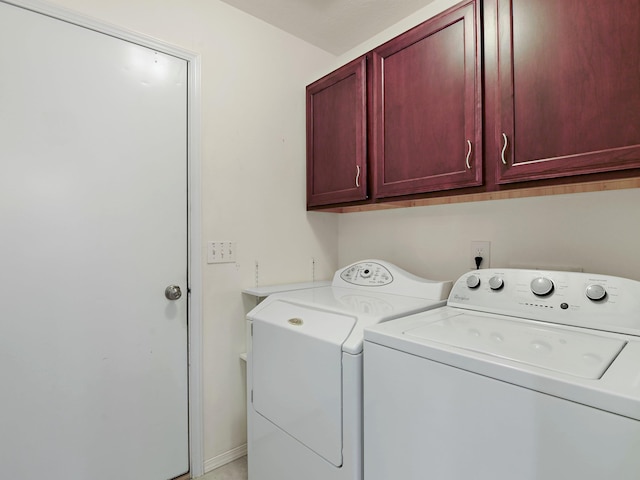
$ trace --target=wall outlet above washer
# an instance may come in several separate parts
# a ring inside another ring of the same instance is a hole
[[[483,257],[479,267],[480,269],[489,268],[491,265],[490,261],[491,255],[491,241],[471,241],[470,249],[469,268],[474,271],[477,268],[476,263],[476,257]]]

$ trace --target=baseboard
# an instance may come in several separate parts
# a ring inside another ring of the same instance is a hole
[[[204,466],[204,470],[206,474],[211,471],[235,460],[247,454],[247,446],[248,445],[244,444],[240,446],[205,461]]]

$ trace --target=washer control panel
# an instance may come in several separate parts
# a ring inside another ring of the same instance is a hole
[[[531,290],[535,295],[540,297],[544,297],[551,294],[555,287],[553,281],[549,278],[540,276],[533,279],[530,284]]]
[[[369,262],[355,263],[341,272],[340,277],[345,281],[352,284],[362,286],[367,285],[376,286],[387,285],[394,281],[393,276],[389,269],[379,263]]]
[[[388,262],[380,260],[364,260],[345,267],[335,273],[331,287],[335,287],[364,290],[371,292],[375,291],[376,295],[381,294],[399,295],[439,301],[444,302],[448,296],[453,284],[451,281],[444,281],[432,280],[416,276]]]
[[[624,278],[578,272],[545,271],[510,269],[485,269],[472,271],[460,277],[454,285],[448,300],[448,305],[472,310],[516,316],[523,318],[640,335],[640,282]]]

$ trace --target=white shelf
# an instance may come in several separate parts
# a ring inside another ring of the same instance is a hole
[[[317,281],[315,282],[297,283],[267,286],[261,287],[254,287],[243,289],[242,292],[259,298],[263,298],[275,293],[321,287],[331,285],[331,281]]]

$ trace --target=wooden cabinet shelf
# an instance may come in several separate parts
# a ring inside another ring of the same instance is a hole
[[[521,188],[499,191],[488,191],[477,193],[469,193],[435,197],[395,200],[382,203],[375,203],[360,205],[352,205],[334,206],[318,209],[318,211],[334,213],[349,213],[386,210],[393,209],[472,202],[554,195],[608,191],[636,188],[640,188],[640,176],[624,179],[620,179],[534,187]]]

